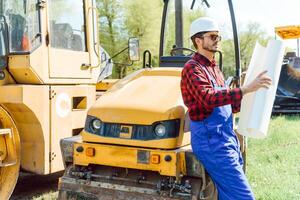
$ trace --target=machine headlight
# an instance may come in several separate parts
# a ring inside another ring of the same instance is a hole
[[[96,117],[88,115],[86,119],[85,126],[85,128],[84,128],[86,132],[98,135],[102,135],[103,133],[103,131],[105,127],[105,123],[100,120],[102,119],[99,119]]]
[[[165,125],[161,124],[157,124],[154,129],[155,133],[158,137],[164,137],[166,134],[166,129]]]
[[[91,121],[91,127],[93,131],[97,132],[101,127],[101,121],[99,119],[95,119]]]

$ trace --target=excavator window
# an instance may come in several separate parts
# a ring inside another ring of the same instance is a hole
[[[40,23],[39,10],[37,6],[38,0],[25,0],[21,1],[9,0],[1,0],[1,9],[0,11],[7,21],[8,25],[9,33],[9,44],[10,53],[22,53],[31,51],[37,48],[41,44]]]
[[[86,42],[84,12],[84,5],[83,0],[50,0],[49,3],[50,28],[50,41],[51,47],[55,48],[71,50],[76,51],[86,51]]]

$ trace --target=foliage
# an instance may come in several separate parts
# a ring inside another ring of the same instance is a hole
[[[251,58],[252,52],[255,46],[255,43],[258,42],[262,45],[265,46],[270,38],[266,36],[266,33],[262,31],[259,24],[257,23],[249,23],[247,27],[247,30],[240,33],[240,43],[241,63],[242,70],[245,71],[247,68],[249,64]]]
[[[240,31],[239,33],[240,45],[240,54],[241,60],[240,60],[242,71],[246,71],[250,61],[252,53],[253,50],[257,41],[262,45],[266,45],[268,40],[271,38],[267,36],[265,32],[263,32],[259,24],[257,23],[249,23],[244,31]],[[223,40],[222,45],[223,58],[224,73],[228,76],[234,76],[235,74],[235,56],[233,40],[232,39],[228,39],[224,41]]]
[[[161,16],[163,5],[163,1],[159,0],[147,1],[149,0],[141,0],[137,1],[133,0],[96,0],[100,15],[100,43],[111,56],[114,55],[121,50],[127,47],[127,42],[130,37],[138,37],[140,41],[140,48],[141,60],[135,63],[131,66],[122,65],[118,64],[114,64],[114,69],[113,78],[122,78],[127,74],[142,67],[142,55],[144,50],[150,50],[152,57],[152,66],[158,66],[159,58],[159,44],[160,34]],[[255,23],[249,23],[243,30],[239,32],[240,42],[240,51],[242,72],[246,70],[249,64],[256,41],[259,41],[263,46],[269,38],[262,30],[259,24]],[[235,55],[232,37],[228,39],[223,41],[221,49],[223,54],[223,70],[226,76],[235,76]],[[169,22],[166,34],[166,47],[164,51],[164,55],[169,55],[169,53],[175,43],[175,20],[175,16],[171,13],[169,17]],[[192,11],[185,8],[183,12],[186,13],[190,13],[188,15],[184,14],[185,18],[183,19],[184,23],[189,25],[194,19],[205,14],[204,11],[194,10]],[[124,51],[124,53],[113,59],[115,63],[130,63],[128,56]],[[191,42],[189,38],[184,38],[184,47],[191,47]],[[188,35],[189,30],[189,26],[184,26],[183,31],[185,36]]]
[[[142,0],[137,1],[131,0],[122,1],[120,0],[97,0],[97,5],[99,9],[100,17],[100,43],[111,56],[117,53],[121,50],[127,47],[127,44],[129,37],[138,37],[140,41],[140,49],[143,50],[149,49],[154,56],[153,64],[157,66],[158,60],[158,53],[160,30],[161,17],[160,16],[162,12],[162,0],[156,0],[152,1]],[[142,61],[138,61],[132,66],[128,66],[120,64],[115,64],[113,77],[120,78],[126,75],[127,70],[131,71],[142,67]],[[128,54],[124,53],[114,59],[114,63],[131,63],[128,59]]]
[[[97,6],[100,17],[99,16],[100,38],[100,43],[105,50],[112,56],[116,54],[125,44],[123,38],[126,38],[126,32],[121,28],[124,26],[121,20],[120,21],[121,17],[122,9],[118,0],[97,0]],[[120,68],[117,67],[119,66],[115,66],[114,69],[114,74],[120,74],[121,73]],[[119,35],[118,33],[123,33],[123,35]],[[120,78],[119,75],[117,75],[117,78]]]
[[[192,48],[193,46],[189,36],[190,26],[191,23],[196,19],[202,16],[204,16],[204,11],[198,9],[194,10],[190,10],[190,8],[185,6],[184,8],[183,6],[183,20],[182,18],[183,24],[183,47]],[[175,23],[175,11],[173,12],[169,12],[168,15],[168,19],[166,25],[167,26],[165,34],[165,48],[163,54],[169,56],[171,50],[176,43],[175,34],[176,30]],[[174,9],[175,5],[169,5],[170,7]]]
[[[152,59],[152,65],[157,67],[158,62],[160,30],[161,22],[161,17],[163,5],[163,1],[159,0],[150,1],[146,0],[138,0],[140,1],[132,0],[127,0],[125,4],[126,11],[125,20],[126,28],[128,31],[130,37],[138,37],[140,41],[140,48],[142,54],[145,50],[149,50],[154,57]],[[142,56],[140,61],[135,63],[133,68],[130,70],[135,70],[142,67]]]

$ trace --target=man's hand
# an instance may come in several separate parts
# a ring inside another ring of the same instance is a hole
[[[272,82],[272,79],[266,75],[267,71],[263,71],[250,83],[242,87],[241,88],[243,95],[247,94],[248,93],[254,92],[261,88],[266,88],[267,90],[270,86]]]

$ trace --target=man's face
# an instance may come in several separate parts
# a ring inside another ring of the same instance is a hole
[[[219,32],[215,31],[217,32],[208,32],[204,34],[201,38],[198,38],[202,40],[202,47],[203,49],[214,53],[218,51],[219,45],[218,45],[221,40],[221,35],[220,37]]]

